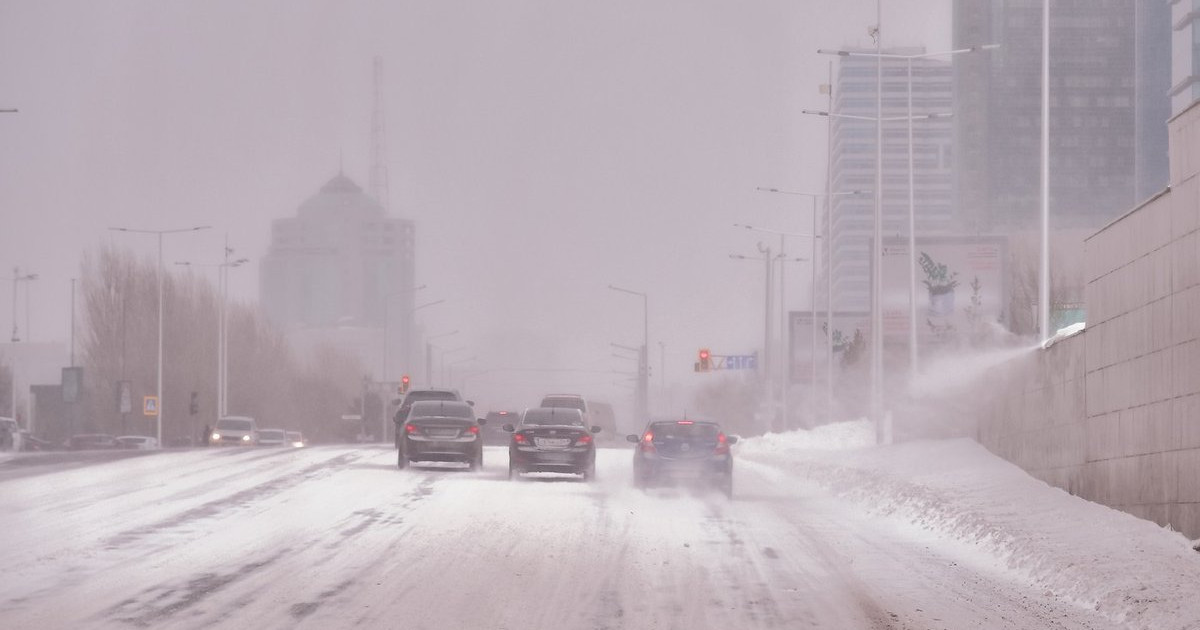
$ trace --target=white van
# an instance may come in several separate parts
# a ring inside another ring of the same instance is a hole
[[[251,417],[239,416],[227,416],[218,420],[209,440],[211,446],[231,445],[238,446],[252,446],[257,444],[258,438],[258,431],[255,419]]]
[[[23,435],[18,424],[14,419],[6,417],[0,417],[0,450],[7,450],[18,451],[23,449]]]

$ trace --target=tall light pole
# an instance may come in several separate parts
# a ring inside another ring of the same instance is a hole
[[[623,288],[609,284],[608,289],[641,297],[643,301],[644,338],[639,355],[639,373],[637,406],[642,420],[648,419],[648,307],[648,297],[646,293]]]
[[[1044,341],[1050,338],[1049,326],[1050,311],[1049,234],[1049,122],[1050,102],[1049,98],[1050,16],[1050,0],[1043,0],[1043,35],[1041,112],[1042,116],[1041,144],[1041,255],[1039,297],[1040,341]]]
[[[217,378],[216,383],[217,403],[214,416],[219,419],[228,415],[228,306],[228,270],[242,265],[249,262],[249,258],[242,258],[230,261],[228,256],[233,251],[226,246],[225,262],[219,263],[195,263],[187,261],[181,261],[174,263],[180,266],[216,268],[218,273],[217,338]]]
[[[381,373],[380,382],[387,382],[389,367],[390,350],[389,345],[389,333],[390,321],[389,312],[392,299],[398,297],[424,289],[427,286],[423,284],[418,286],[413,287],[397,292],[385,295],[383,302],[383,325],[382,329],[383,337],[381,359]],[[420,307],[409,310],[407,317],[411,317],[416,310]],[[407,349],[403,358],[407,361]],[[437,303],[444,301],[440,299]],[[433,304],[428,304],[424,306],[429,306]],[[405,345],[407,348],[407,341]]]
[[[30,282],[38,279],[38,273],[21,274],[19,267],[13,268],[12,313],[12,323],[11,346],[12,350],[10,376],[11,417],[15,421],[17,417],[17,369],[16,344],[21,340],[18,329],[17,310],[18,283],[23,282]],[[28,293],[26,299],[28,304]]]
[[[431,342],[432,340],[453,335],[458,334],[459,330],[455,330],[426,337],[425,350],[425,381],[427,387],[433,387],[433,351],[435,347]]]
[[[868,121],[875,122],[877,129],[877,157],[876,180],[877,188],[874,192],[875,203],[872,240],[871,327],[870,347],[871,351],[871,377],[870,381],[871,401],[871,415],[876,427],[877,442],[883,443],[888,439],[885,430],[882,405],[882,381],[883,377],[882,326],[882,191],[877,187],[881,185],[882,154],[881,131],[883,122],[905,120],[912,118],[920,120],[950,117],[949,114],[930,114],[913,117],[905,116],[885,117],[879,116],[873,117],[834,113],[825,111],[801,110],[803,114],[822,116],[832,118]]]
[[[787,258],[785,253],[786,241],[786,236],[811,237],[809,233],[795,233],[757,227],[750,225],[736,223],[732,226],[758,232],[780,235],[780,251],[774,258],[780,262],[779,281],[779,323],[780,337],[778,341],[779,347],[777,352],[780,387],[780,400],[785,428],[789,428],[790,412],[788,390],[791,380],[791,365],[790,356],[788,352],[790,327],[787,319],[785,271],[787,262],[803,262],[809,260],[802,258]]]
[[[847,57],[861,57],[876,58],[880,63],[884,59],[904,60],[906,64],[907,104],[908,179],[908,242],[909,274],[909,346],[910,378],[916,375],[918,364],[916,276],[917,260],[915,238],[915,181],[913,127],[914,119],[912,101],[913,86],[912,73],[914,60],[938,57],[951,57],[955,55],[999,48],[998,44],[986,44],[951,50],[935,52],[909,54],[887,53],[873,53],[845,50],[817,50],[822,54],[829,54]]]
[[[453,366],[463,363],[476,360],[478,357],[474,355],[470,357],[465,357],[445,364],[444,366],[448,373],[446,381],[448,387],[453,387]]]
[[[161,230],[149,230],[126,228],[108,228],[112,231],[146,234],[153,234],[157,236],[158,251],[157,270],[158,309],[157,377],[156,384],[156,435],[159,445],[163,444],[162,434],[163,418],[163,392],[162,388],[163,370],[163,333],[164,327],[163,312],[164,308],[163,295],[163,278],[162,243],[164,234],[200,231],[212,227],[207,225],[188,228]]]
[[[816,259],[816,239],[824,239],[825,262],[829,281],[827,288],[826,310],[827,342],[826,408],[827,420],[832,414],[832,363],[833,359],[832,340],[832,290],[831,273],[832,263],[830,235],[831,220],[828,216],[825,234],[818,233],[817,214],[817,200],[821,198],[828,199],[833,197],[863,194],[863,191],[827,192],[822,193],[791,191],[770,187],[757,187],[758,191],[789,195],[809,197],[812,201],[812,224],[810,236],[812,240],[812,264],[810,310],[811,328],[811,376],[814,386],[816,382],[816,331],[817,327],[816,310],[816,290],[817,282]]]

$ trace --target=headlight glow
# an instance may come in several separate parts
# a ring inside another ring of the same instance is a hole
[[[221,435],[218,433],[214,432],[212,435],[212,439],[214,440],[218,440],[221,439]]]
[[[243,442],[244,441],[248,441],[250,440],[250,436],[248,435],[246,435],[242,437]]]

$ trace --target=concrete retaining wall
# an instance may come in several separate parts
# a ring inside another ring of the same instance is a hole
[[[1200,176],[1200,107],[1193,107],[1171,121],[1171,188],[1090,237],[1086,242],[1088,324],[1086,332],[996,370],[1000,384],[979,425],[979,439],[985,446],[1044,480],[1083,497],[1180,530],[1192,538],[1200,538]]]

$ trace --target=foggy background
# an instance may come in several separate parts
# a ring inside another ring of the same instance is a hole
[[[664,344],[671,408],[683,407],[687,389],[714,377],[691,373],[697,347],[730,354],[751,353],[763,345],[763,263],[729,260],[728,253],[756,255],[755,242],[779,239],[730,227],[735,222],[806,233],[811,220],[809,199],[755,192],[756,186],[823,191],[825,179],[825,120],[799,114],[802,108],[824,109],[828,61],[816,48],[873,45],[866,28],[875,22],[875,2],[778,1],[745,3],[676,1],[561,2],[37,2],[0,1],[0,107],[21,110],[0,116],[0,318],[5,333],[11,329],[12,266],[41,276],[29,285],[32,326],[25,332],[23,285],[18,318],[25,342],[68,341],[70,290],[83,251],[109,242],[153,260],[155,237],[106,231],[110,226],[157,230],[211,224],[209,232],[166,236],[164,261],[217,262],[223,238],[252,264],[230,272],[233,299],[257,301],[257,265],[267,253],[271,219],[286,217],[341,169],[364,188],[368,185],[373,56],[383,56],[391,214],[416,221],[418,303],[445,298],[446,303],[418,311],[418,324],[428,335],[458,329],[445,347],[467,346],[461,370],[525,367],[634,371],[634,362],[613,358],[610,343],[641,345],[642,300],[606,289],[609,283],[649,294],[651,408],[663,406],[659,341]],[[490,407],[523,407],[548,390],[577,391],[627,406],[634,384],[618,374],[496,372],[471,378],[467,392]],[[892,0],[884,8],[884,46],[950,47],[949,1]],[[788,307],[807,308],[809,266],[789,265]],[[808,244],[792,238],[790,255],[812,258]]]

